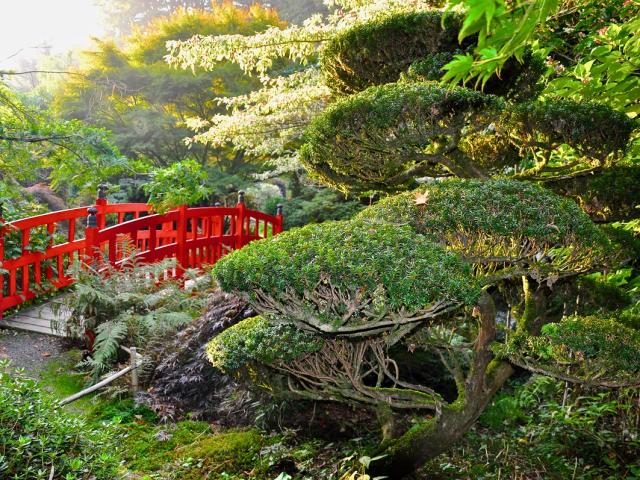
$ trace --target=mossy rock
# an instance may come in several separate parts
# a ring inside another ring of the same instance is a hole
[[[580,264],[565,266],[571,268],[586,269],[601,260],[610,247],[608,238],[575,203],[535,184],[513,180],[491,180],[485,181],[451,179],[428,184],[410,192],[388,197],[361,212],[356,218],[371,224],[408,224],[419,233],[461,255],[470,262],[487,267],[489,271],[518,265],[525,268],[549,268],[554,270],[553,250],[570,250]]]

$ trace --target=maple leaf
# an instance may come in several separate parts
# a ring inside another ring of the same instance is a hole
[[[424,205],[427,203],[428,199],[428,193],[417,193],[415,197],[415,204],[418,205]]]

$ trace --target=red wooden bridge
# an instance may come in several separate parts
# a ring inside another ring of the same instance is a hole
[[[282,231],[283,221],[281,205],[276,216],[269,215],[246,208],[242,191],[236,207],[192,207],[182,206],[163,214],[153,213],[149,205],[138,203],[109,204],[106,199],[105,190],[101,188],[95,205],[54,212],[0,224],[0,320],[6,311],[40,296],[74,284],[74,279],[70,271],[73,264],[90,265],[99,269],[110,265],[117,268],[132,257],[141,263],[152,263],[168,258],[176,258],[176,267],[167,272],[168,276],[181,277],[185,269],[198,268],[213,264],[230,251],[241,248],[251,241],[275,235]]]

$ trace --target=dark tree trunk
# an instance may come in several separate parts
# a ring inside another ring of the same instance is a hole
[[[508,362],[495,360],[490,349],[491,344],[495,339],[495,307],[489,294],[485,293],[481,298],[478,305],[480,320],[480,325],[475,344],[474,359],[464,385],[460,385],[458,398],[454,403],[447,405],[432,419],[428,419],[413,428],[397,439],[384,442],[380,453],[386,456],[371,465],[371,476],[386,476],[391,479],[400,479],[417,469],[427,461],[446,451],[464,435],[484,410],[494,395],[515,370]]]

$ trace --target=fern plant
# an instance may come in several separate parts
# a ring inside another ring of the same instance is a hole
[[[121,346],[135,346],[144,352],[145,346],[169,335],[198,316],[206,304],[206,292],[211,285],[210,280],[196,277],[196,272],[186,272],[186,283],[167,277],[166,272],[175,268],[175,259],[169,259],[150,265],[143,265],[129,257],[118,269],[110,267],[107,271],[98,272],[91,269],[78,269],[75,275],[77,280],[75,290],[66,297],[65,306],[72,313],[65,327],[71,336],[82,337],[88,328],[96,334],[93,353],[86,361],[92,372],[94,380],[111,368],[117,361]]]

